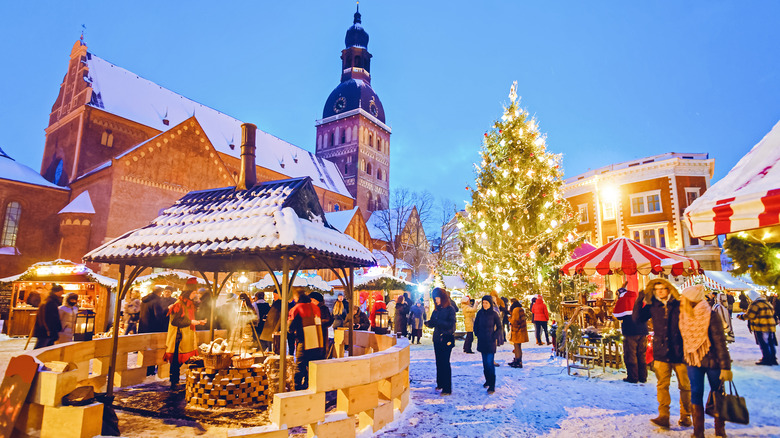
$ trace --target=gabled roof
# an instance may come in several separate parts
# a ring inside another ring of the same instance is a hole
[[[374,211],[366,223],[370,235],[372,239],[385,240],[389,237],[395,237],[393,236],[388,236],[388,220],[391,227],[394,228],[398,225],[399,215],[398,209],[376,210]],[[402,219],[400,230],[402,231],[405,227],[414,209],[415,208],[407,208]],[[395,235],[398,230],[393,229],[391,234]]]
[[[85,191],[80,194],[61,210],[58,214],[67,213],[79,213],[94,214],[95,212],[94,207],[91,201],[88,191]]]
[[[292,254],[307,256],[301,270],[334,266],[372,266],[376,261],[369,251],[353,238],[334,229],[326,221],[316,193],[309,177],[261,183],[248,190],[237,190],[233,187],[190,192],[165,211],[148,226],[132,231],[90,252],[83,259],[95,262],[118,263],[206,271],[265,270],[265,262],[273,269],[278,271],[282,256]]]
[[[161,131],[165,131],[191,117],[195,116],[209,140],[217,151],[240,159],[241,126],[243,122],[228,115],[196,102],[87,52],[87,64],[89,72],[85,79],[91,86],[93,93],[88,105]],[[256,136],[256,164],[292,178],[310,176],[315,186],[332,191],[351,198],[339,170],[333,162],[316,157],[313,153],[289,143],[258,129]]]
[[[63,190],[68,191],[68,188],[61,187],[48,181],[36,171],[25,165],[17,162],[0,149],[0,180],[7,180]]]
[[[344,233],[351,222],[355,215],[358,211],[358,207],[354,207],[353,209],[330,212],[325,213],[325,217],[328,223],[340,232]]]

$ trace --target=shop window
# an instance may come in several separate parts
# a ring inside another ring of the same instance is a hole
[[[589,222],[588,216],[587,205],[588,204],[579,204],[578,207],[579,223],[581,224],[585,224]]]
[[[667,248],[666,239],[666,227],[647,227],[649,228],[644,228],[632,230],[632,239],[645,245],[660,248]]]
[[[2,235],[0,241],[0,247],[15,247],[18,234],[18,230],[21,213],[21,205],[17,202],[11,202],[7,204],[3,224]]]
[[[608,243],[613,241],[614,239],[615,241],[615,236],[609,236],[608,235],[607,240]]]
[[[101,145],[109,147],[113,147],[114,136],[113,135],[111,130],[106,130],[102,133],[101,140]]]
[[[663,212],[660,199],[660,190],[650,192],[647,192],[636,194],[630,196],[631,210],[632,215],[639,215]]]

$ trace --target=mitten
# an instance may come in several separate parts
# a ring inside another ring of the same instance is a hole
[[[720,376],[720,380],[723,381],[731,381],[733,378],[733,374],[731,370],[727,370],[723,369],[725,370],[721,370]]]

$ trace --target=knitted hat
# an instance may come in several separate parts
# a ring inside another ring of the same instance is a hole
[[[320,303],[324,303],[324,299],[322,294],[318,292],[312,292],[308,294],[310,299],[316,300]]]
[[[682,296],[686,298],[689,302],[700,302],[704,300],[705,292],[705,288],[703,284],[698,284],[685,288],[682,292]]]
[[[198,285],[197,278],[195,277],[189,277],[186,282],[185,289],[191,291],[192,291],[196,290]]]
[[[760,298],[760,293],[755,290],[751,290],[747,292],[747,294],[748,298],[752,301],[755,301]]]

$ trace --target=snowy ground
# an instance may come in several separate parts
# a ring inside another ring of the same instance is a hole
[[[538,347],[530,343],[524,344],[524,369],[515,369],[506,365],[514,357],[508,344],[499,348],[496,393],[489,395],[485,393],[480,354],[463,354],[460,340],[453,352],[453,395],[441,397],[436,390],[434,356],[430,340],[422,345],[412,345],[410,374],[412,393],[410,405],[401,418],[383,431],[381,437],[570,437],[574,436],[605,437],[690,436],[692,430],[675,426],[679,410],[679,393],[676,389],[676,378],[672,382],[672,419],[675,425],[669,432],[654,427],[648,420],[657,415],[655,377],[651,372],[647,384],[629,384],[622,381],[626,373],[596,370],[592,377],[567,375],[565,361],[550,361],[550,347]],[[780,436],[780,418],[777,413],[780,378],[780,367],[755,366],[761,354],[744,322],[734,319],[737,342],[731,345],[735,383],[741,396],[746,397],[751,423],[745,426],[726,424],[729,437],[759,437]],[[706,436],[714,436],[712,418],[706,417]]]
[[[524,369],[514,369],[507,366],[513,355],[508,345],[501,346],[497,356],[497,386],[494,395],[487,395],[484,389],[480,354],[468,355],[462,353],[462,340],[453,351],[453,395],[442,397],[435,389],[435,371],[433,350],[429,340],[423,339],[423,345],[412,345],[410,373],[411,381],[411,403],[400,418],[386,428],[379,436],[388,437],[570,437],[579,435],[585,437],[690,437],[691,430],[675,426],[669,431],[663,431],[651,425],[648,420],[656,415],[655,377],[651,372],[647,384],[634,385],[623,382],[624,373],[597,368],[591,377],[566,375],[565,361],[550,359],[550,347],[538,347],[529,343],[524,346]],[[729,437],[761,437],[780,436],[780,417],[777,413],[780,378],[780,367],[765,367],[753,365],[761,355],[743,321],[734,320],[738,342],[729,346],[734,363],[734,379],[740,394],[746,398],[752,424],[745,426],[726,424]],[[179,436],[226,437],[226,428],[202,424],[143,417],[131,413],[119,411],[121,434],[126,437],[175,437]],[[24,345],[24,340],[0,341],[0,371],[4,371],[8,359],[14,351],[18,353]],[[672,421],[676,423],[679,407],[675,380],[672,384]],[[707,437],[714,437],[712,419],[706,417]]]

